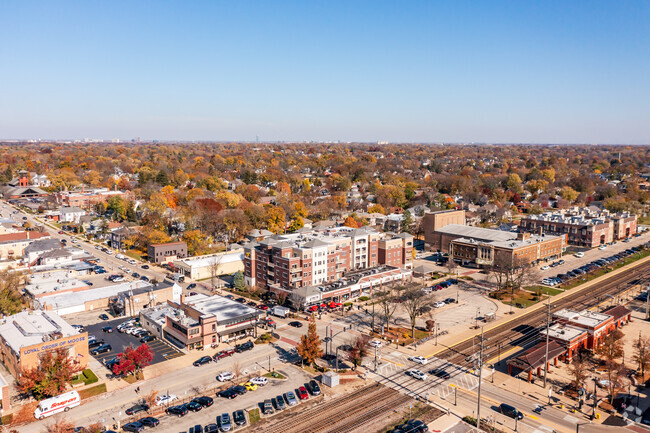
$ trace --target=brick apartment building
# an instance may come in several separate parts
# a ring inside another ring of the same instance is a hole
[[[567,211],[549,212],[538,215],[530,215],[521,219],[520,230],[529,232],[542,233],[549,235],[566,235],[568,244],[592,248],[617,240],[627,238],[635,234],[637,230],[637,216],[627,213],[615,214],[591,208],[584,208],[578,209],[574,208]]]
[[[396,234],[381,233],[369,227],[354,229],[346,227],[337,227],[324,230],[305,231],[299,234],[277,235],[244,245],[244,272],[247,284],[266,290],[272,287],[277,287],[286,289],[324,284],[342,278],[345,273],[351,270],[369,268],[381,265],[389,265],[401,268],[412,268],[413,250],[413,237],[408,234]]]
[[[422,226],[426,245],[432,245],[437,237],[435,233],[437,231],[443,227],[451,224],[462,225],[466,225],[466,216],[464,210],[445,210],[443,211],[425,213],[422,223]]]
[[[157,264],[170,262],[177,259],[187,257],[187,244],[184,242],[167,242],[169,243],[153,244],[148,245],[147,249],[148,259],[149,261]]]
[[[106,201],[109,198],[113,196],[118,196],[127,198],[129,195],[129,191],[115,191],[104,188],[96,188],[87,190],[83,189],[75,192],[65,191],[58,192],[54,194],[56,202],[60,205],[70,207],[78,207],[84,209],[89,209],[95,204]]]

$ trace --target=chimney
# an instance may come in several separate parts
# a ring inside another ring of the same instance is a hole
[[[180,299],[180,304],[184,304],[185,302],[185,295],[183,294],[181,294]]]

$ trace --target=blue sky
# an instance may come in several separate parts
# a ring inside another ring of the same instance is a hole
[[[309,140],[432,142],[650,143],[650,2],[641,1],[278,1],[0,1],[0,138],[70,138],[202,140]]]

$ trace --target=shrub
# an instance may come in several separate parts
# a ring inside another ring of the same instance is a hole
[[[367,296],[361,296],[360,298],[359,296],[359,301],[360,301],[364,302],[369,300],[370,298]]]
[[[82,373],[83,380],[85,385],[87,385],[98,382],[98,378],[91,369],[84,369]]]
[[[353,303],[351,302],[347,302],[343,304],[344,307],[348,307],[353,305]]]
[[[462,418],[463,421],[473,426],[476,426],[476,418],[470,416],[466,416]]]

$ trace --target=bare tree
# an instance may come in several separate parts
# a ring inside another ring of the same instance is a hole
[[[427,295],[422,291],[420,287],[414,287],[407,290],[403,296],[404,300],[403,305],[408,315],[409,316],[412,334],[411,338],[414,338],[414,334],[417,318],[421,316],[423,312],[423,308],[429,301]]]
[[[635,352],[633,356],[633,360],[637,363],[641,372],[641,380],[645,382],[645,371],[650,365],[650,338],[646,337],[642,337],[641,333],[639,333],[639,339],[635,342],[634,347]]]
[[[242,370],[240,362],[238,360],[233,363],[233,373],[235,377],[235,380],[238,381],[242,374]]]
[[[346,354],[347,359],[353,364],[353,370],[356,370],[357,366],[361,365],[362,359],[367,355],[368,349],[368,343],[370,338],[366,335],[360,335],[350,344]]]
[[[209,264],[209,268],[211,280],[212,292],[216,292],[216,287],[215,282],[217,278],[220,274],[221,261],[224,255],[220,255],[218,256],[214,256]]]
[[[52,423],[46,426],[46,433],[66,433],[74,429],[74,424],[62,416],[55,418]]]
[[[601,344],[601,345],[596,348],[595,353],[604,359],[608,383],[607,388],[609,395],[610,404],[611,404],[616,393],[621,387],[621,379],[623,375],[624,366],[615,361],[623,356],[623,333],[619,330],[615,330],[606,337]]]
[[[144,395],[143,398],[146,404],[151,408],[153,408],[156,402],[156,399],[158,395],[158,391],[156,390],[151,390],[148,394]]]
[[[578,355],[572,361],[569,367],[569,373],[573,379],[573,383],[576,390],[577,390],[584,386],[586,380],[589,376],[590,372],[589,366],[585,358]]]
[[[539,279],[539,275],[536,267],[524,259],[520,258],[511,259],[510,257],[499,255],[497,254],[492,264],[487,271],[494,277],[498,290],[509,290],[511,294],[522,287],[533,283]]]
[[[452,256],[450,255],[447,260],[445,264],[445,268],[447,269],[448,274],[453,275],[454,273],[458,267],[457,263],[454,261]]]
[[[385,321],[386,325],[386,329],[389,329],[390,322],[396,310],[398,303],[396,302],[394,290],[388,287],[382,291],[377,293],[377,303],[380,308],[382,317]]]

